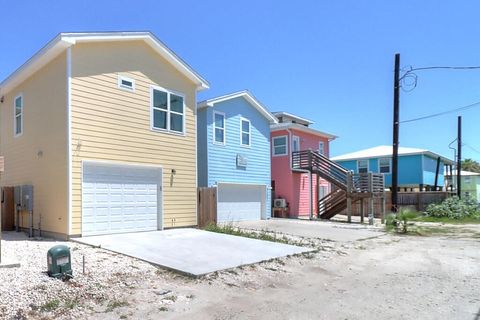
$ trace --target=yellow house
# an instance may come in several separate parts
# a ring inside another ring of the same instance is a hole
[[[0,84],[0,154],[5,157],[5,170],[0,177],[1,186],[33,185],[33,229],[46,234],[64,238],[89,235],[156,230],[196,225],[196,92],[208,88],[207,82],[152,34],[148,32],[111,32],[105,33],[61,33]],[[18,222],[21,227],[30,228],[28,213],[22,212]]]

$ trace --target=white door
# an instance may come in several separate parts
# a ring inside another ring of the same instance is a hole
[[[265,217],[266,207],[266,189],[265,185],[228,184],[220,183],[218,185],[217,202],[217,222],[245,221],[250,220],[259,220],[263,217]]]
[[[161,205],[162,193],[161,189],[162,173],[161,168],[136,165],[114,164],[87,161],[83,165],[82,198],[82,236],[141,231],[149,231],[161,229]]]

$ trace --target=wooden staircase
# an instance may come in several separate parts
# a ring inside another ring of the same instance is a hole
[[[329,219],[346,209],[348,204],[348,198],[353,199],[353,202],[362,198],[379,196],[383,196],[384,192],[384,179],[383,174],[364,173],[360,174],[355,174],[324,156],[312,150],[292,152],[292,170],[302,172],[307,171],[316,174],[334,185],[334,190],[318,201],[317,206],[318,217],[324,219]]]

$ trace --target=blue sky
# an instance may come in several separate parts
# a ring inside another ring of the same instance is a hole
[[[480,6],[476,1],[331,1],[136,1],[71,1],[1,1],[0,79],[4,79],[58,33],[64,31],[111,31],[150,30],[211,83],[211,89],[199,94],[199,100],[247,88],[272,111],[288,111],[315,120],[314,128],[340,136],[331,145],[331,155],[337,155],[383,144],[392,144],[393,65],[395,52],[401,53],[401,67],[480,65],[480,50],[478,14]],[[480,101],[480,70],[464,71],[435,71],[419,71],[417,87],[411,92],[401,92],[401,119],[405,120],[459,107]],[[456,138],[457,115],[463,115],[464,158],[480,159],[480,107],[422,121],[402,124],[400,130],[400,146],[425,148],[452,158],[454,152],[447,145]]]

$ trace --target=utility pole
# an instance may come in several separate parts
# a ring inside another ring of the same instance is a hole
[[[392,179],[391,212],[397,212],[397,202],[398,196],[397,192],[398,188],[398,155],[399,133],[399,104],[400,74],[400,54],[396,52],[395,57],[394,82],[394,101],[393,124],[393,144],[392,167]]]
[[[457,154],[457,195],[460,199],[461,197],[461,168],[462,148],[462,131],[461,127],[462,121],[462,117],[458,115],[458,124],[457,143],[458,143],[457,148],[458,149]]]

